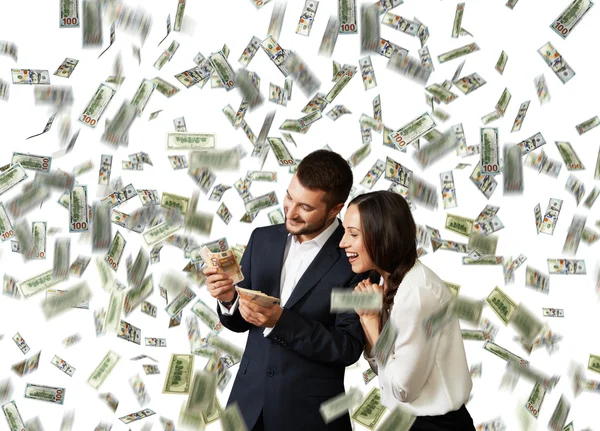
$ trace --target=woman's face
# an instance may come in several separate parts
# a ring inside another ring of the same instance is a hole
[[[342,224],[345,230],[344,235],[339,246],[345,250],[354,273],[360,273],[376,269],[375,265],[368,254],[365,247],[359,211],[357,205],[350,205],[346,210]]]

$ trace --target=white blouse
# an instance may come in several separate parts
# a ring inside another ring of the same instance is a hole
[[[458,409],[468,400],[472,387],[461,331],[457,317],[453,317],[437,334],[426,340],[421,322],[440,309],[453,297],[444,283],[428,266],[417,260],[415,264],[404,277],[397,291],[390,314],[391,323],[398,329],[398,335],[390,357],[384,366],[365,352],[364,356],[377,374],[381,391],[381,403],[390,410],[399,405],[410,411],[416,416],[425,416],[441,415]],[[378,284],[383,285],[383,277]]]

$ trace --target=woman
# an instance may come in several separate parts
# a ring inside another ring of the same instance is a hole
[[[463,404],[468,400],[472,385],[458,319],[454,317],[427,341],[423,329],[423,321],[443,307],[453,297],[442,280],[430,269],[418,260],[416,248],[416,226],[408,205],[404,198],[390,191],[377,191],[360,195],[351,201],[345,213],[343,224],[345,232],[339,247],[345,249],[355,274],[371,270],[381,276],[379,285],[361,281],[354,291],[367,292],[383,292],[383,308],[381,313],[357,310],[365,335],[366,342],[364,355],[379,378],[382,404],[391,410],[399,404],[417,417],[410,431],[475,431],[473,420]],[[397,328],[398,334],[390,356],[384,364],[370,354],[386,322]]]

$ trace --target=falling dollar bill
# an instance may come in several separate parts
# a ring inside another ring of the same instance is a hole
[[[87,231],[89,228],[89,216],[87,196],[87,186],[83,185],[75,185],[70,193],[69,208],[70,217],[69,232],[78,232]]]
[[[571,4],[550,24],[550,28],[558,35],[565,40],[573,29],[593,6],[595,4],[590,0],[573,0]]]
[[[82,123],[92,128],[95,128],[101,116],[116,92],[117,91],[101,83],[92,98],[78,119]]]

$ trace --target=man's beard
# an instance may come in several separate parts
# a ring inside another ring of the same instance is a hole
[[[305,223],[304,226],[300,227],[293,231],[287,226],[287,218],[285,225],[288,232],[293,235],[308,235],[319,231],[325,227],[327,221],[327,217],[324,217],[319,223],[313,224]]]

